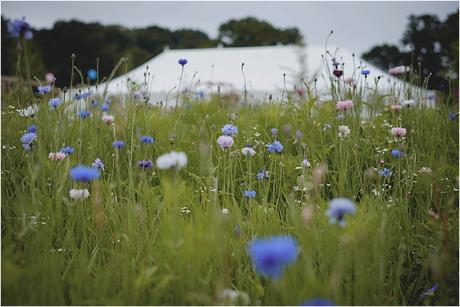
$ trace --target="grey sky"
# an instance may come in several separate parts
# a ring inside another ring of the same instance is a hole
[[[323,44],[328,33],[332,28],[335,33],[331,40],[332,44],[344,47],[359,54],[376,44],[387,43],[398,43],[407,23],[407,17],[411,14],[436,14],[442,19],[459,8],[458,1],[443,2],[439,1],[433,2],[424,1],[402,2],[226,2],[48,2],[11,2],[1,1],[2,14],[8,18],[20,18],[25,16],[31,25],[37,28],[52,27],[55,21],[75,19],[87,22],[99,22],[103,24],[118,24],[128,27],[144,27],[150,25],[158,25],[172,29],[189,28],[202,30],[213,38],[217,36],[218,26],[229,19],[253,16],[266,20],[278,27],[298,27],[306,39],[307,44]]]

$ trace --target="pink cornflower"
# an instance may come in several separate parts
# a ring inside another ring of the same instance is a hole
[[[399,66],[389,69],[389,74],[392,75],[397,75],[402,74],[410,70],[410,68],[402,65],[403,66]]]
[[[57,152],[55,153],[51,152],[50,154],[49,152],[48,158],[49,158],[55,161],[61,161],[65,159],[67,155],[66,154],[61,152]]]
[[[396,137],[399,138],[400,138],[406,135],[406,129],[401,127],[395,127],[391,129],[391,134]]]
[[[53,74],[49,72],[49,74],[48,72],[45,76],[45,80],[46,84],[51,84],[55,81],[55,77],[54,74]]]
[[[217,140],[217,142],[222,149],[230,148],[234,143],[234,141],[233,137],[224,135],[221,135]]]
[[[337,110],[347,110],[352,108],[353,104],[352,100],[343,100],[345,101],[341,101],[337,102],[336,107]]]
[[[396,111],[400,111],[400,110],[402,106],[399,104],[394,104],[390,106],[391,110]]]
[[[104,115],[102,118],[102,120],[107,124],[109,124],[113,123],[115,119],[114,116],[108,115]]]

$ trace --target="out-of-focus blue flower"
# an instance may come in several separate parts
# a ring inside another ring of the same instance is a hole
[[[141,143],[148,144],[153,144],[155,142],[155,138],[150,136],[144,135],[143,137],[142,135],[140,139]]]
[[[272,128],[271,131],[272,136],[276,136],[278,133],[278,129],[276,128]]]
[[[48,105],[52,108],[56,109],[58,106],[62,104],[62,102],[60,98],[58,97],[54,97],[56,98],[51,98],[48,103]]]
[[[72,154],[75,150],[73,147],[69,146],[64,146],[66,147],[62,147],[60,151],[60,152],[65,154],[68,155]]]
[[[350,200],[346,198],[336,198],[329,202],[329,207],[326,213],[329,218],[330,224],[334,224],[338,223],[341,226],[345,226],[346,224],[344,217],[347,213],[351,215],[355,214],[356,210],[355,204]]]
[[[145,169],[151,168],[153,164],[151,160],[139,160],[138,162],[138,166]]]
[[[78,100],[85,99],[91,96],[92,94],[91,90],[86,92],[81,92],[75,95],[75,99]]]
[[[36,125],[29,125],[27,128],[27,132],[30,133],[36,133],[38,129]]]
[[[265,178],[269,178],[268,172],[264,169],[260,170],[256,175],[256,178],[259,180],[263,180]]]
[[[87,75],[90,80],[95,80],[97,77],[97,71],[94,69],[90,69],[89,71],[88,69]]]
[[[272,143],[265,146],[267,146],[267,150],[272,153],[274,152],[279,153],[283,152],[284,148],[284,147],[279,141],[275,141]]]
[[[20,37],[22,34],[26,40],[29,40],[33,38],[32,27],[26,22],[24,17],[22,20],[17,19],[10,21],[7,22],[7,29],[10,35],[14,37]]]
[[[285,267],[290,264],[296,262],[298,255],[298,244],[295,238],[291,236],[274,236],[269,238],[259,239],[255,239],[250,242],[248,247],[251,260],[256,269],[257,272],[264,276],[275,278],[281,277]]]
[[[99,178],[100,174],[98,170],[96,168],[90,167],[83,165],[79,165],[71,169],[70,170],[70,175],[73,181],[87,182],[91,181],[91,180]]]
[[[91,106],[93,107],[97,107],[99,104],[100,103],[94,100],[91,101]]]
[[[39,94],[43,95],[50,92],[51,91],[51,87],[50,85],[46,85],[44,86],[38,86],[37,89]]]
[[[221,130],[221,132],[225,135],[229,136],[233,136],[237,134],[238,132],[238,131],[237,127],[230,124],[225,124]]]
[[[109,109],[109,104],[105,103],[103,103],[101,107],[101,110],[104,111],[108,111]]]
[[[247,198],[255,198],[256,196],[256,191],[254,190],[248,190],[244,191],[244,196]]]
[[[296,138],[298,138],[299,139],[303,137],[303,133],[299,130],[297,130],[296,133]]]
[[[187,59],[183,58],[184,59],[179,59],[178,62],[181,66],[185,66],[188,62]]]
[[[119,149],[124,147],[125,145],[126,144],[122,141],[118,140],[116,142],[115,140],[112,144],[112,145],[114,148],[118,148]]]
[[[29,132],[31,133],[27,133],[23,135],[22,134],[21,141],[22,145],[25,150],[29,150],[33,141],[35,141],[37,138],[37,134],[33,132]]]
[[[391,152],[391,155],[394,157],[398,157],[396,158],[403,157],[405,156],[405,153],[397,149],[393,149]]]
[[[314,299],[313,299],[302,302],[301,306],[336,306],[335,302],[331,300],[328,299],[316,298]]]
[[[100,170],[104,170],[105,166],[102,160],[98,158],[97,157],[93,163],[92,162],[92,167],[97,169]]]
[[[362,75],[366,76],[370,74],[370,70],[368,69],[364,69],[361,71]]]
[[[433,295],[435,291],[439,288],[439,284],[437,283],[435,283],[432,288],[429,289],[424,292],[420,295],[420,298],[424,298],[422,297]]]
[[[449,112],[448,117],[449,120],[453,120],[457,118],[459,114],[459,112],[455,113],[456,112]]]
[[[386,168],[383,169],[379,171],[379,175],[382,177],[387,177],[392,175],[392,171],[390,169]]]
[[[79,113],[79,117],[82,119],[86,119],[86,118],[90,117],[91,114],[90,111],[86,110],[81,110]]]

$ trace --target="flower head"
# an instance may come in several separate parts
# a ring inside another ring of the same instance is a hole
[[[103,103],[101,106],[101,110],[105,112],[107,112],[109,109],[110,105],[106,103]]]
[[[284,149],[284,146],[277,140],[272,143],[265,146],[267,146],[267,150],[272,153],[274,152],[278,153],[282,153]]]
[[[217,142],[222,149],[226,149],[232,147],[234,143],[234,139],[231,136],[223,135],[217,139]]]
[[[458,117],[459,113],[460,112],[454,113],[456,112],[449,112],[448,117],[449,120],[454,120]]]
[[[92,94],[91,90],[86,92],[81,92],[75,95],[75,99],[78,100],[85,99],[91,96]]]
[[[51,91],[51,87],[50,85],[47,85],[43,86],[38,86],[37,89],[38,93],[42,95],[43,95],[50,92]]]
[[[349,127],[345,125],[342,125],[338,127],[339,132],[338,134],[339,138],[343,139],[344,138],[348,138],[351,132],[350,128]]]
[[[405,66],[399,66],[389,69],[389,74],[392,75],[399,75],[404,73],[410,71],[410,68]]]
[[[98,170],[96,168],[90,167],[83,165],[79,165],[71,169],[70,170],[70,174],[71,178],[75,181],[86,182],[92,181],[91,180],[99,178],[100,174]]]
[[[58,97],[54,97],[56,98],[52,98],[48,101],[48,105],[52,108],[56,109],[58,106],[62,104],[62,102],[60,98]]]
[[[256,175],[256,178],[259,180],[263,180],[265,178],[269,178],[268,172],[264,169],[260,170]]]
[[[90,111],[86,110],[81,110],[79,113],[79,117],[82,119],[86,119],[86,118],[90,117],[91,113]]]
[[[246,198],[255,198],[256,196],[256,191],[254,190],[245,190],[247,191],[243,191],[245,192],[243,193]]]
[[[148,144],[153,144],[155,142],[155,138],[153,137],[144,135],[143,137],[142,135],[140,139],[141,143]]]
[[[182,58],[178,60],[178,62],[181,66],[185,66],[188,62],[188,60],[184,58]]]
[[[353,103],[352,100],[343,100],[345,101],[341,101],[337,102],[336,107],[337,110],[348,110],[352,108],[353,107]]]
[[[92,167],[99,170],[104,170],[105,166],[101,159],[97,158],[96,158],[94,162],[92,163]]]
[[[311,164],[307,157],[305,156],[301,164],[302,167],[304,168],[311,167]]]
[[[50,152],[48,156],[49,159],[56,161],[60,161],[64,160],[67,156],[65,153],[59,152],[55,152],[57,153]]]
[[[391,152],[391,155],[394,157],[398,157],[396,158],[403,157],[405,156],[405,153],[397,149],[393,149]]]
[[[221,130],[222,133],[227,136],[235,136],[238,132],[238,130],[236,126],[230,124],[225,124]]]
[[[117,140],[113,142],[112,145],[115,148],[119,149],[124,147],[125,145],[125,143],[124,142],[120,140]]]
[[[314,299],[313,299],[302,302],[301,306],[336,306],[335,302],[331,300],[328,299],[316,298]]]
[[[277,136],[278,132],[278,129],[276,128],[272,128],[271,131],[271,133],[273,137]]]
[[[27,132],[30,133],[36,133],[38,129],[36,125],[29,125],[27,128]]]
[[[60,151],[60,152],[65,154],[68,155],[72,154],[75,150],[74,148],[70,146],[65,146],[67,147],[62,147]]]
[[[326,213],[330,220],[331,225],[337,223],[341,226],[346,226],[345,218],[345,214],[355,215],[356,210],[355,204],[350,200],[346,198],[336,198],[329,202],[329,207]]]
[[[88,78],[91,80],[95,80],[97,77],[97,71],[94,69],[89,69],[87,73]]]
[[[18,109],[17,111],[19,112],[20,116],[25,117],[32,117],[38,112],[39,108],[37,104],[33,104],[35,105],[30,106],[25,109]]]
[[[339,69],[335,69],[333,72],[334,75],[338,78],[342,76],[343,75],[343,71]]]
[[[246,145],[246,147],[244,147],[241,151],[243,155],[248,156],[252,156],[256,154],[255,150],[250,145]]]
[[[388,177],[392,175],[393,173],[390,169],[386,168],[383,168],[383,169],[379,171],[379,176],[384,177]]]
[[[401,127],[395,127],[391,129],[391,134],[395,137],[400,138],[406,135],[406,129]]]
[[[188,160],[186,154],[183,152],[176,152],[172,151],[172,152],[165,154],[161,156],[156,160],[156,164],[159,169],[170,169],[174,168],[176,169],[180,169],[187,165]]]
[[[24,149],[29,150],[32,143],[33,142],[37,139],[37,134],[33,132],[29,133],[27,133],[23,135],[22,134],[21,140],[22,144],[24,148]]]
[[[415,106],[416,103],[415,102],[413,99],[407,99],[409,100],[405,100],[401,103],[402,105],[402,106],[406,107],[410,107]]]
[[[291,236],[274,236],[269,238],[259,239],[255,239],[250,242],[248,246],[250,258],[258,273],[264,276],[275,278],[281,277],[285,267],[290,264],[294,263],[297,259],[299,250],[297,240]]]
[[[51,84],[55,81],[55,77],[53,73],[50,72],[46,74],[45,77],[45,81],[47,84]]]
[[[102,122],[103,120],[106,124],[110,124],[113,123],[115,119],[114,116],[110,115],[105,115],[102,118]]]
[[[366,76],[370,74],[370,70],[368,69],[363,69],[361,72],[362,75]]]
[[[32,27],[26,22],[24,17],[22,20],[16,19],[11,21],[11,20],[7,22],[7,29],[10,35],[14,37],[18,37],[23,36],[27,40],[29,40],[33,38]]]
[[[141,168],[148,169],[152,167],[153,166],[153,162],[150,160],[139,160],[138,162],[138,166]]]
[[[69,192],[70,199],[71,198],[75,200],[80,200],[88,198],[90,195],[88,189],[71,189]]]
[[[400,111],[402,106],[399,104],[392,104],[390,107],[391,110],[394,111]]]

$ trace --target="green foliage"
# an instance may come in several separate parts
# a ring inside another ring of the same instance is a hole
[[[129,100],[124,104],[114,99],[110,113],[116,117],[114,126],[101,122],[101,109],[86,105],[93,115],[83,121],[65,111],[68,103],[51,112],[46,104],[50,93],[41,99],[12,91],[2,101],[2,300],[6,305],[101,305],[202,305],[222,304],[218,294],[224,288],[247,292],[251,305],[298,305],[301,301],[317,297],[329,298],[342,305],[458,305],[458,121],[448,121],[446,103],[432,109],[407,108],[396,114],[375,103],[354,97],[355,107],[367,103],[375,108],[370,119],[348,113],[339,121],[333,102],[319,106],[310,99],[306,101],[243,107],[223,104],[217,97],[205,102],[193,102],[190,107],[168,111]],[[247,242],[255,237],[289,233],[300,241],[299,261],[286,269],[281,279],[272,281],[261,277],[254,271],[247,253]],[[86,186],[70,181],[69,169],[79,163],[90,164],[98,157],[106,163],[101,179],[87,185],[91,195],[88,200],[74,201],[68,195],[69,189]],[[153,159],[171,150],[187,152],[188,166],[180,172],[138,169],[137,160]],[[348,217],[346,228],[329,224],[326,214],[328,199],[341,196],[350,197],[357,205],[357,215]],[[231,150],[221,150],[216,143],[221,127],[230,121],[240,129]],[[397,160],[388,151],[398,146],[389,134],[390,126],[404,126],[408,132],[401,145],[407,156]],[[19,140],[28,124],[39,124],[37,147],[29,151],[23,150]],[[28,101],[38,102],[41,111],[33,118],[21,118],[14,109]],[[273,141],[270,130],[279,127],[278,139],[286,146],[280,155],[268,154],[265,145]],[[76,147],[74,153],[61,162],[48,160],[48,153],[58,151],[64,144]],[[328,170],[324,184],[315,184],[313,168],[325,162]],[[381,169],[382,158],[395,175],[385,179],[377,176],[372,168]],[[342,140],[337,137],[338,125],[348,125],[351,129],[351,138]],[[252,157],[241,156],[241,148],[250,142],[258,154]],[[154,135],[157,141],[152,145],[139,144],[139,135]],[[269,179],[257,181],[254,175],[263,167],[271,174]],[[432,296],[419,296],[437,282],[441,286]],[[126,147],[117,151],[110,145],[116,138],[125,141]],[[250,188],[257,190],[256,199],[243,198],[243,191]],[[305,155],[311,160],[312,168],[299,167]],[[312,214],[307,220],[301,213],[310,207]],[[417,172],[422,167],[431,167],[431,174]],[[294,137],[297,129],[303,132],[301,140]],[[229,208],[229,215],[222,215],[221,208]],[[234,232],[237,224],[241,234]],[[332,129],[323,128],[327,122]]]

